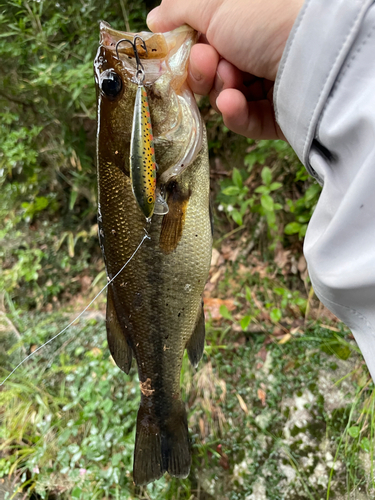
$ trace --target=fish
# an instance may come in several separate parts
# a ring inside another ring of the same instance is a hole
[[[212,221],[209,196],[210,188],[208,151],[206,131],[193,94],[187,84],[187,70],[190,51],[199,35],[186,25],[164,34],[144,32],[136,34],[144,40],[147,51],[139,42],[137,49],[145,74],[143,85],[147,95],[152,126],[155,160],[157,164],[154,212],[147,218],[139,205],[133,191],[135,179],[131,179],[130,157],[132,137],[132,126],[137,89],[137,62],[131,44],[117,44],[121,39],[134,40],[135,34],[115,30],[103,20],[100,24],[100,42],[94,65],[97,94],[97,150],[99,239],[109,280],[121,272],[107,288],[106,328],[109,350],[117,366],[128,375],[134,357],[137,364],[141,395],[136,425],[133,472],[135,485],[145,485],[162,477],[165,472],[179,478],[188,477],[191,464],[191,450],[185,406],[181,396],[180,375],[185,348],[192,365],[196,368],[204,353],[205,325],[202,295],[209,271],[212,249]]]

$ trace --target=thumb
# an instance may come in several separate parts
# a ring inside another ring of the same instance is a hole
[[[162,19],[160,19],[161,15],[160,10],[160,6],[159,6],[150,11],[147,17],[146,22],[149,29],[153,32],[157,32],[157,31],[161,32],[163,31],[161,28],[162,24]]]
[[[180,16],[173,15],[174,13],[169,9],[165,9],[162,3],[161,5],[153,9],[148,15],[146,21],[148,28],[153,32],[163,32],[170,31],[178,27],[185,22],[179,20]]]
[[[150,30],[154,32],[164,32],[172,30],[184,24],[188,24],[197,31],[204,33],[206,32],[215,2],[208,3],[208,5],[202,4],[202,0],[163,0],[161,5],[149,12],[147,19],[147,24]]]

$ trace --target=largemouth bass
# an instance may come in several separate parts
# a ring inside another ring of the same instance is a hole
[[[108,288],[107,303],[107,338],[112,357],[124,372],[128,374],[133,355],[137,362],[141,393],[141,401],[137,419],[133,477],[136,484],[146,484],[161,477],[166,470],[175,477],[186,477],[190,471],[191,456],[186,413],[180,393],[180,373],[185,347],[192,364],[196,367],[203,353],[205,333],[202,294],[209,270],[212,246],[212,232],[209,208],[209,167],[206,134],[194,97],[186,83],[188,56],[197,36],[195,31],[186,26],[165,34],[139,33],[146,45],[147,51],[138,45],[138,52],[144,68],[145,78],[143,83],[148,99],[157,167],[156,176],[156,192],[162,208],[155,203],[155,210],[148,223],[134,197],[130,175],[130,159],[132,123],[137,90],[135,53],[129,43],[116,45],[123,38],[133,41],[135,34],[115,31],[106,22],[100,24],[100,45],[95,61],[95,74],[98,102],[97,162],[98,166],[98,214],[100,242],[109,280],[116,274],[133,254],[147,231],[149,237],[120,274]]]

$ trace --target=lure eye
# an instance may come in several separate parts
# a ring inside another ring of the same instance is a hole
[[[149,196],[147,200],[149,204],[153,203],[154,199],[154,197],[153,196]]]
[[[122,86],[122,81],[119,75],[113,70],[109,70],[103,74],[101,84],[101,89],[106,96],[110,98],[114,98],[121,92]]]

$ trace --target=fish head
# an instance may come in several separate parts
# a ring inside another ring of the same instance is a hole
[[[159,33],[143,32],[137,33],[145,43],[146,51],[141,43],[136,43],[137,50],[145,75],[143,83],[147,93],[154,139],[156,161],[158,165],[157,178],[175,166],[186,154],[186,150],[191,148],[191,119],[186,119],[191,109],[195,115],[194,121],[201,122],[194,98],[186,83],[188,62],[191,47],[197,40],[198,33],[189,26],[185,25],[168,33]],[[137,89],[137,62],[132,45],[125,40],[133,42],[135,34],[112,29],[108,23],[100,22],[100,45],[94,63],[94,69],[97,92],[98,116],[98,148],[99,160],[116,165],[128,176],[129,168],[130,145],[134,107]]]

